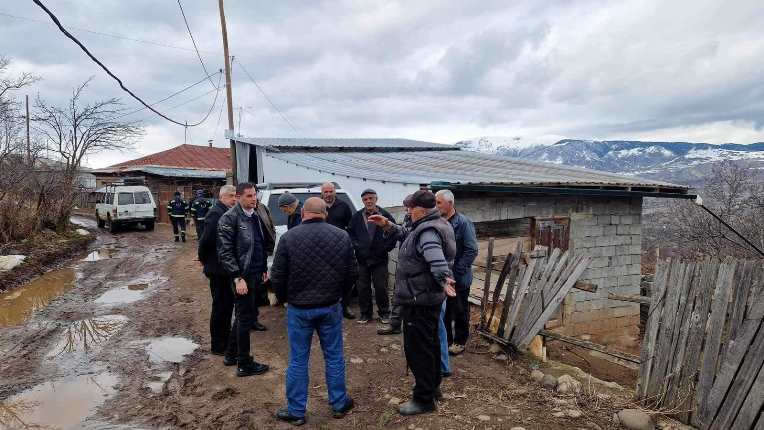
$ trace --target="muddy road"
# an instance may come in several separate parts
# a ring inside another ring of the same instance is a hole
[[[135,230],[111,234],[101,231],[89,250],[66,267],[49,273],[27,285],[0,296],[0,428],[291,428],[273,418],[275,411],[285,403],[284,378],[288,356],[284,308],[261,308],[261,320],[270,330],[251,333],[254,357],[272,367],[265,375],[236,379],[233,369],[222,365],[222,358],[209,354],[209,288],[196,259],[196,240],[175,244],[168,226],[158,225],[154,233]],[[343,420],[332,420],[326,393],[321,354],[316,338],[312,350],[308,428],[494,428],[521,426],[527,429],[609,428],[611,414],[626,402],[627,394],[591,385],[581,396],[563,396],[541,388],[529,378],[531,362],[497,360],[478,339],[470,345],[469,352],[452,360],[454,375],[443,382],[444,399],[437,413],[408,419],[398,416],[394,403],[408,399],[413,378],[406,373],[400,336],[376,336],[376,324],[360,325],[346,319],[344,327],[348,388],[358,407]],[[95,231],[94,222],[81,219],[77,220]],[[576,410],[575,418],[558,412]]]

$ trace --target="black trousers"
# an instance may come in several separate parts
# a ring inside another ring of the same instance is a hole
[[[415,379],[415,385],[413,389],[413,400],[419,403],[428,404],[434,401],[435,391],[439,388],[442,376],[440,366],[440,349],[438,331],[441,305],[427,306],[414,306],[406,305],[401,307],[403,322],[404,347],[407,363]]]
[[[469,288],[456,288],[457,297],[447,297],[446,310],[444,318],[446,329],[448,344],[451,345],[455,343],[461,345],[466,345],[469,335],[470,308],[468,300],[470,291]]]
[[[231,322],[234,306],[234,294],[231,288],[231,280],[228,276],[222,275],[208,275],[212,301],[210,321],[211,351],[224,353],[229,342],[229,337],[231,329]]]
[[[202,235],[204,231],[205,226],[204,219],[199,220],[198,218],[194,223],[197,236],[197,239],[201,238]]]
[[[229,284],[234,297],[234,307],[235,317],[226,353],[227,357],[236,357],[240,364],[250,361],[250,330],[253,324],[257,319],[257,308],[255,305],[255,298],[256,292],[260,285],[262,279],[261,275],[245,276],[244,278],[247,284],[248,290],[246,294],[240,295],[235,292],[235,286],[233,281]]]
[[[378,314],[380,318],[388,318],[390,313],[389,304],[389,299],[387,290],[388,278],[388,269],[387,264],[380,264],[369,267],[363,264],[359,264],[358,269],[359,278],[357,282],[358,290],[358,298],[361,317],[372,318],[373,316],[372,289],[373,287]]]
[[[186,232],[186,221],[184,217],[180,217],[170,216],[171,221],[174,235],[176,239],[181,237],[185,238]]]

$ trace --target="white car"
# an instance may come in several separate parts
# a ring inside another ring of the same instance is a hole
[[[99,195],[96,207],[96,219],[99,227],[106,228],[111,232],[115,232],[119,227],[142,224],[149,231],[154,229],[157,207],[152,194],[147,186],[136,185],[109,185],[98,190]]]

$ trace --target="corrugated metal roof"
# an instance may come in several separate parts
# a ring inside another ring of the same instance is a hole
[[[209,169],[222,170],[231,169],[230,149],[197,145],[184,144],[173,148],[136,159],[109,166],[109,168],[119,168],[141,166],[157,166],[199,169]]]
[[[160,166],[136,166],[131,167],[112,169],[110,168],[93,171],[93,173],[115,173],[140,172],[153,175],[165,177],[191,178],[208,179],[217,179],[226,180],[226,172],[222,170],[196,169],[168,167]]]
[[[527,186],[610,186],[633,187],[657,187],[684,190],[688,188],[679,185],[598,171],[516,159],[502,156],[463,151],[362,152],[269,152],[265,155],[314,170],[338,175],[383,181],[414,184],[428,184],[434,182],[443,182],[455,184],[493,184]]]
[[[258,146],[280,149],[310,148],[323,149],[333,148],[344,149],[359,149],[390,150],[403,149],[410,150],[414,149],[427,150],[459,150],[458,146],[406,139],[388,138],[252,138],[237,136],[234,137],[226,136],[237,141],[247,143]]]

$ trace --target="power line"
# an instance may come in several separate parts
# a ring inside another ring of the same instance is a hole
[[[72,30],[91,34],[140,43],[190,52],[194,52],[194,50],[189,48],[177,46],[161,42],[134,38],[114,33],[110,33],[93,30],[80,27],[73,27],[68,27]],[[39,19],[28,17],[19,16],[4,12],[0,12],[0,16],[4,16],[13,19],[38,23],[48,25],[52,25],[50,22]],[[210,54],[217,54],[217,52],[200,50],[203,52]]]
[[[192,42],[195,51],[204,72],[208,77],[210,82],[214,88],[214,83],[211,78],[199,51],[185,14],[181,2],[181,0],[177,0],[178,5],[186,27],[188,33]]]
[[[294,125],[278,107],[274,104],[270,98],[256,81],[250,74],[240,61],[236,63],[244,72],[250,80],[256,87],[264,97],[273,109],[277,111],[282,118],[292,129],[296,134],[298,131]]]
[[[120,87],[131,96],[151,111],[170,122],[184,127],[193,126],[201,124],[204,120],[199,122],[194,125],[188,125],[175,120],[156,110],[126,87],[119,77],[118,77],[113,73],[99,60],[74,36],[66,30],[56,16],[39,0],[33,0],[33,2],[46,12],[62,33],[80,47],[92,61],[99,65],[109,76],[116,80]],[[217,93],[216,95],[215,102],[217,99]]]

